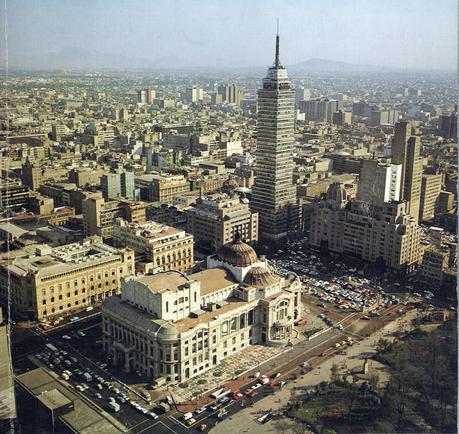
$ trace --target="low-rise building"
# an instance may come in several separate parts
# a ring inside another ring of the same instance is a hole
[[[248,201],[241,199],[237,196],[230,197],[224,194],[214,194],[196,199],[196,205],[185,210],[187,217],[187,231],[194,236],[195,242],[202,250],[209,252],[214,252],[223,245],[231,241],[234,237],[237,231],[244,242],[253,242],[258,240],[258,213],[250,210]]]
[[[137,202],[123,199],[110,201],[106,202],[101,196],[96,197],[90,197],[83,201],[84,230],[87,236],[97,235],[101,237],[105,240],[110,240],[113,236],[113,226],[116,218],[122,218],[130,222],[141,222],[145,221],[145,204],[142,202]]]
[[[190,183],[184,176],[178,175],[162,175],[148,174],[146,175],[142,175],[135,178],[135,188],[140,189],[140,199],[144,201],[153,202],[159,202],[172,204],[174,196],[186,192],[190,191]]]
[[[300,313],[300,296],[301,282],[297,276],[291,275],[285,278],[275,274],[266,260],[258,258],[254,250],[237,238],[222,247],[215,256],[207,257],[207,269],[187,276],[176,271],[127,278],[123,280],[121,296],[108,297],[102,305],[103,325],[103,348],[110,356],[114,364],[129,372],[137,370],[154,379],[162,377],[169,382],[184,381],[218,365],[227,357],[255,343],[264,343],[270,345],[286,345],[297,333],[293,323]]]
[[[113,227],[113,240],[116,245],[128,247],[135,250],[136,262],[142,262],[151,263],[151,268],[153,272],[176,270],[184,272],[191,268],[194,262],[193,247],[193,236],[182,230],[169,226],[151,221],[144,223],[129,223],[122,219],[117,219]]]
[[[120,278],[134,273],[134,252],[130,249],[116,249],[105,244],[95,238],[76,243],[54,248],[44,245],[38,246],[34,255],[17,256],[11,260],[5,260],[0,265],[0,304],[6,306],[8,302],[12,300],[11,311],[18,318],[40,321],[60,315],[80,310],[86,307],[100,302],[107,296],[119,293],[120,289]]]

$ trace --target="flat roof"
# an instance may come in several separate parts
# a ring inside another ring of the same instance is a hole
[[[63,422],[69,426],[71,430],[83,434],[90,434],[94,433],[107,434],[112,434],[123,433],[127,431],[126,427],[106,412],[100,413],[86,403],[63,383],[59,381],[46,368],[38,368],[20,375],[16,377],[16,381],[26,389],[34,396],[43,401],[39,396],[44,394],[45,402],[56,403],[70,401],[74,403],[74,408],[59,417]],[[48,395],[49,391],[53,392]]]
[[[180,333],[185,332],[193,328],[197,325],[201,323],[205,323],[210,322],[214,318],[220,315],[237,309],[247,304],[252,303],[235,297],[230,297],[225,300],[226,304],[216,310],[207,312],[194,318],[190,317],[185,318],[178,321],[173,324]]]
[[[177,271],[170,271],[164,272],[151,275],[146,275],[141,277],[136,281],[143,283],[149,288],[152,293],[163,292],[168,290],[175,291],[180,287],[190,282],[190,279],[183,274]]]
[[[208,269],[189,275],[190,280],[195,280],[201,282],[201,296],[206,295],[219,290],[227,287],[232,286],[238,283],[229,271],[220,267]]]
[[[50,410],[54,410],[66,405],[72,404],[72,401],[61,392],[57,389],[53,389],[48,391],[46,390],[36,397]]]

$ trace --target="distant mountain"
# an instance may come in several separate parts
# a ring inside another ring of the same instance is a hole
[[[288,66],[289,72],[296,73],[323,72],[346,72],[350,73],[361,72],[405,72],[410,71],[407,69],[390,67],[386,67],[370,65],[363,65],[317,58],[313,58],[306,61],[298,63]]]
[[[184,59],[173,56],[160,57],[156,59],[146,58],[89,50],[82,48],[68,47],[55,52],[27,57],[21,57],[21,53],[15,52],[10,53],[9,66],[13,69],[47,70],[58,69],[97,70],[183,70],[199,72],[234,71],[250,72],[256,75],[263,74],[267,66],[226,65],[210,67],[203,65],[192,64]],[[312,58],[306,61],[286,66],[290,74],[297,75],[315,73],[385,73],[430,72],[419,70],[356,64],[317,58]]]
[[[11,62],[13,68],[46,69],[80,69],[84,70],[105,69],[151,69],[186,68],[187,64],[182,60],[172,56],[162,57],[155,60],[131,56],[122,55],[78,48],[67,47],[55,52],[23,59],[16,59],[12,56]]]

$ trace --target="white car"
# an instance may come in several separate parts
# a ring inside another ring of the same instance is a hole
[[[66,340],[70,340],[71,338],[71,337],[67,335],[63,335],[62,338],[62,339]]]

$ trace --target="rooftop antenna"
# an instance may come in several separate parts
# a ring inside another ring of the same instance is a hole
[[[275,65],[275,67],[279,67],[280,66],[279,57],[279,18],[277,18],[277,26],[276,43]]]

